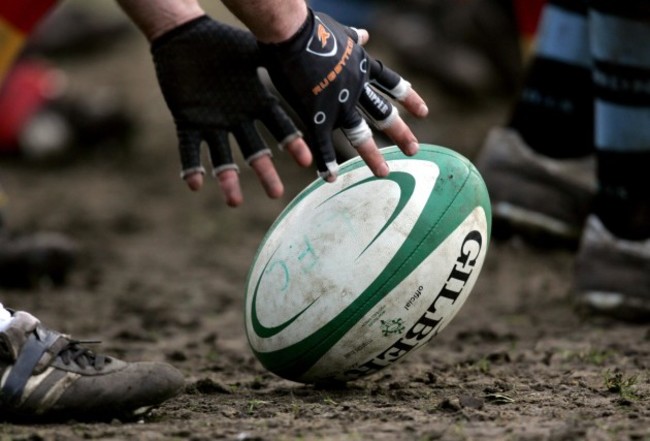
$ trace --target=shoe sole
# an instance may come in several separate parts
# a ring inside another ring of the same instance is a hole
[[[599,315],[635,323],[646,323],[650,322],[650,312],[649,305],[638,298],[631,298],[619,292],[605,291],[594,291],[596,290],[577,293],[574,298],[577,310],[585,315]]]
[[[648,290],[650,283],[650,239],[643,241],[631,241],[615,237],[595,215],[588,217],[582,243],[575,262],[576,275],[574,300],[578,308],[592,314],[604,315],[631,322],[650,322],[650,296]]]

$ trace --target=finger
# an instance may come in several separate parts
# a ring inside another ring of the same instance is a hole
[[[408,126],[399,115],[398,110],[376,92],[367,84],[359,99],[359,106],[364,113],[377,129],[381,130],[391,138],[406,155],[411,156],[417,153],[419,146],[417,139]]]
[[[233,169],[225,169],[215,174],[227,205],[233,207],[237,207],[243,203],[243,195],[240,186],[238,172]]]
[[[353,27],[347,27],[346,33],[358,44],[364,46],[369,40],[369,32],[365,29],[361,29]]]
[[[292,120],[278,103],[276,102],[271,105],[259,116],[261,121],[269,130],[274,137],[279,143],[280,150],[282,149],[290,142],[297,138],[302,137],[302,133],[298,129]]]
[[[369,59],[370,72],[369,75],[372,84],[385,93],[396,99],[413,115],[419,117],[425,117],[428,113],[428,109],[424,100],[412,88],[411,84],[379,61],[374,59]]]
[[[203,173],[198,172],[194,172],[189,174],[184,177],[185,182],[192,191],[198,191],[202,188],[203,184]]]
[[[350,142],[357,150],[359,154],[375,176],[384,177],[390,172],[387,164],[380,152],[373,138],[372,130],[358,112],[354,111],[346,116],[346,120],[348,124],[355,124],[351,126],[341,126],[342,130]]]
[[[284,147],[289,153],[297,164],[303,167],[307,167],[311,165],[313,160],[313,156],[306,143],[302,137],[298,137],[288,142]]]
[[[263,140],[252,122],[249,121],[232,128],[232,131],[239,145],[241,151],[247,163],[251,165],[252,161],[261,156],[271,156],[272,153]]]
[[[389,126],[383,129],[384,133],[395,142],[395,143],[402,151],[402,152],[408,156],[413,156],[418,152],[419,148],[418,140],[409,127],[399,115],[397,115]]]
[[[416,91],[411,88],[406,97],[402,100],[400,100],[401,103],[407,111],[413,115],[420,118],[425,118],[428,114],[428,108],[424,100]]]
[[[238,172],[238,168],[234,160],[228,139],[228,134],[224,131],[218,130],[204,132],[204,137],[208,143],[210,158],[212,165],[212,175],[215,177],[222,172],[229,169]]]
[[[179,150],[181,165],[181,178],[184,179],[191,175],[199,174],[203,175],[205,171],[201,164],[201,153],[200,148],[202,140],[202,136],[198,131],[182,128],[178,128],[177,133],[179,144]]]
[[[372,137],[371,137],[356,147],[359,154],[375,176],[380,177],[385,177],[389,174],[390,170],[388,165]]]
[[[404,95],[406,92],[405,87],[407,85],[401,82],[406,81],[398,74],[387,67],[381,62],[381,61],[368,57],[369,73],[369,77],[372,83],[381,90],[391,96],[391,97],[399,99],[400,95]],[[409,88],[411,86],[406,82]],[[401,88],[397,87],[401,84]]]
[[[234,162],[226,133],[221,130],[216,132],[212,132],[206,135],[209,147],[210,156],[212,164],[212,175],[217,179],[227,205],[234,207],[241,205],[243,201],[243,197],[239,183],[238,174],[239,170],[237,166]]]
[[[382,130],[389,126],[397,115],[397,111],[392,104],[370,86],[367,82],[363,88],[358,101],[359,106],[364,113],[377,129]]]
[[[360,96],[359,103],[360,108],[377,129],[384,131],[398,146],[406,155],[411,156],[417,153],[419,146],[417,139],[408,126],[399,115],[396,108],[366,84]]]
[[[266,193],[269,197],[274,199],[282,196],[284,192],[284,187],[270,156],[264,155],[265,156],[260,156],[252,160],[250,164],[256,174]]]
[[[308,128],[306,141],[311,151],[317,166],[319,177],[329,182],[335,181],[338,174],[338,165],[332,139],[332,125],[325,119],[327,118],[323,112],[318,112],[313,118],[314,126]]]
[[[305,167],[309,166],[312,162],[312,155],[306,143],[301,136],[303,136],[294,123],[281,106],[276,104],[270,107],[260,118],[261,120],[279,143],[280,150],[288,150],[290,154],[299,165]]]

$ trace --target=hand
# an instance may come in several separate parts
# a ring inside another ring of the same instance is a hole
[[[181,176],[193,191],[201,188],[205,171],[201,163],[201,142],[207,141],[213,174],[218,179],[228,205],[237,206],[243,202],[237,167],[228,140],[229,133],[233,134],[246,160],[253,168],[270,198],[282,196],[283,186],[271,159],[271,153],[255,128],[255,119],[263,122],[283,148],[287,149],[299,165],[308,166],[313,158],[300,133],[274,97],[261,82],[257,73],[260,59],[255,38],[248,32],[215,21],[203,15],[168,32],[152,41],[152,50],[157,76],[163,95],[176,123],[182,169]]]
[[[388,167],[372,137],[372,132],[358,109],[362,111],[367,119],[378,129],[384,131],[400,148],[407,155],[414,155],[418,149],[418,140],[399,115],[396,108],[377,91],[382,92],[399,101],[413,115],[421,117],[427,116],[428,110],[422,98],[412,89],[410,84],[380,62],[370,57],[361,46],[369,39],[367,32],[343,26],[327,15],[309,10],[307,20],[298,32],[289,40],[278,44],[259,43],[264,58],[264,62],[276,87],[301,117],[306,127],[306,140],[314,155],[320,176],[329,181],[335,181],[338,171],[332,139],[332,130],[340,128],[376,176],[386,176],[389,172]]]

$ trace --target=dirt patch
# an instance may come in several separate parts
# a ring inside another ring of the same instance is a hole
[[[83,244],[85,258],[67,287],[56,290],[45,287],[35,292],[3,291],[1,301],[11,307],[32,311],[50,327],[82,337],[103,339],[102,351],[130,360],[165,360],[177,366],[187,377],[187,392],[158,408],[148,419],[138,423],[66,424],[37,426],[0,424],[0,439],[68,440],[77,439],[387,440],[515,439],[520,440],[650,440],[650,332],[644,327],[584,318],[573,312],[570,302],[573,256],[570,251],[533,249],[517,239],[492,243],[481,277],[463,309],[443,333],[422,350],[392,368],[337,390],[292,384],[265,371],[247,347],[242,320],[244,283],[250,262],[265,231],[289,200],[315,177],[314,170],[298,170],[282,152],[275,156],[288,190],[284,199],[267,201],[250,170],[242,170],[246,203],[241,209],[226,208],[213,181],[199,194],[187,192],[179,178],[174,127],[159,93],[145,43],[136,35],[105,53],[85,60],[69,59],[62,61],[78,94],[105,86],[116,90],[139,121],[132,152],[120,156],[101,151],[70,164],[47,167],[4,161],[1,181],[12,198],[9,224],[14,229],[47,229],[65,232]],[[488,127],[501,121],[508,110],[504,102],[466,108],[428,91],[432,116],[415,127],[422,141],[450,146],[472,158]],[[411,78],[418,88],[430,90],[425,78]]]

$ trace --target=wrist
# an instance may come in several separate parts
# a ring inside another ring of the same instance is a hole
[[[282,19],[277,21],[271,26],[260,31],[256,35],[258,41],[267,44],[275,44],[287,42],[292,39],[297,35],[307,26],[310,17],[310,13],[309,9],[305,7],[301,13],[291,14],[286,14]]]
[[[305,0],[274,0],[245,2],[238,0],[223,0],[223,2],[246,26],[255,36],[259,42],[269,44],[277,44],[288,40],[298,32],[308,18],[308,8]]]
[[[314,15],[312,11],[308,9],[308,14],[306,18],[296,30],[292,34],[280,41],[276,42],[265,42],[258,39],[259,46],[264,49],[273,49],[291,52],[298,52],[303,50],[312,34],[314,26]]]
[[[205,13],[196,0],[189,1],[169,0],[154,1],[148,0],[118,0],[119,4],[126,13],[138,27],[150,42],[157,38],[175,28],[199,17],[205,15]]]

